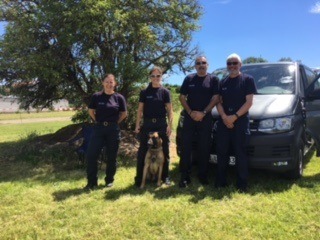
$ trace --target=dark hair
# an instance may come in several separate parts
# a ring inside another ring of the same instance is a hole
[[[149,75],[153,74],[151,73],[155,71],[156,71],[156,70],[160,72],[161,76],[163,72],[161,68],[156,66],[155,66],[149,71]]]
[[[108,77],[112,76],[114,79],[116,85],[117,87],[118,83],[114,75],[115,74],[108,73],[106,74],[105,74],[101,81],[102,82]]]

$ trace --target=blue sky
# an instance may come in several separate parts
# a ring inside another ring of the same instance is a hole
[[[233,52],[237,53],[244,59],[251,56],[264,58],[270,62],[277,61],[283,57],[289,57],[294,60],[300,60],[309,67],[320,67],[320,0],[269,0],[265,1],[257,0],[199,0],[200,4],[203,6],[204,14],[199,22],[201,29],[193,34],[193,44],[198,46],[202,52],[208,59],[210,72],[217,68],[224,66],[226,57]],[[185,76],[183,73],[166,76],[165,82],[173,84],[181,84]],[[0,33],[3,33],[3,25],[0,23]]]
[[[269,0],[265,1],[257,0],[199,0],[204,9],[204,14],[200,21],[201,29],[193,35],[193,43],[199,46],[200,49],[208,59],[210,72],[217,68],[225,66],[225,61],[227,56],[232,53],[238,53],[244,59],[251,56],[264,58],[270,62],[277,61],[283,57],[289,57],[294,60],[300,60],[306,65],[310,67],[320,67],[320,1],[310,0]],[[176,74],[168,77],[165,81],[174,84],[181,84],[184,78],[184,74]]]

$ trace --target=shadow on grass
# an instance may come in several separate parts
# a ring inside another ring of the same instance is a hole
[[[200,184],[196,176],[197,172],[197,166],[193,167],[191,180],[193,181],[188,187],[182,189],[178,187],[178,182],[180,176],[177,163],[175,163],[170,172],[171,177],[174,183],[173,185],[169,186],[162,185],[161,187],[157,187],[155,183],[148,183],[144,189],[140,189],[133,184],[124,189],[108,189],[105,194],[105,199],[108,201],[113,201],[118,199],[123,195],[142,195],[147,192],[152,195],[157,199],[166,199],[189,195],[190,196],[189,201],[195,203],[196,203],[208,197],[214,200],[218,200],[226,198],[232,198],[237,191],[235,184],[236,184],[236,171],[235,167],[229,167],[228,174],[229,186],[222,189],[218,189],[214,188],[215,167],[211,164],[209,179],[210,184],[204,186]],[[280,174],[274,172],[252,169],[251,168],[250,175],[249,189],[247,193],[242,193],[240,194],[254,195],[263,193],[264,194],[272,194],[278,192],[283,192],[289,190],[295,184],[296,184],[302,187],[313,186],[319,182],[320,174],[309,177],[304,177],[298,180],[289,180],[285,178]]]
[[[26,154],[19,155],[18,153],[23,151],[27,143],[16,142],[9,143],[0,143],[0,182],[24,181],[31,179],[42,184],[48,184],[65,181],[75,181],[85,179],[85,168],[79,168],[77,155],[69,155],[63,148],[59,150],[53,148],[48,152],[42,152],[41,149],[34,149],[26,152]],[[192,172],[192,183],[187,189],[180,189],[178,186],[180,176],[178,167],[178,163],[174,162],[171,167],[170,175],[173,182],[172,186],[163,186],[158,188],[155,183],[148,183],[145,189],[140,189],[133,184],[133,178],[129,178],[132,183],[128,187],[120,189],[116,187],[105,190],[105,200],[112,201],[119,199],[123,195],[130,195],[137,196],[145,194],[147,192],[153,195],[157,199],[177,198],[181,196],[189,196],[189,201],[196,203],[208,197],[214,200],[226,198],[232,198],[237,191],[235,187],[236,179],[236,172],[234,167],[229,168],[228,175],[230,186],[223,189],[216,189],[213,187],[215,172],[214,166],[210,164],[209,175],[210,185],[202,186],[197,179],[197,167],[194,166]],[[250,173],[249,188],[248,195],[254,195],[262,193],[267,194],[286,191],[291,188],[294,184],[304,188],[313,188],[320,180],[320,173],[294,181],[283,178],[282,175],[272,172],[252,169]],[[61,201],[79,195],[89,193],[79,188],[73,189],[57,191],[53,193],[54,201]],[[129,158],[122,158],[119,162],[119,167],[131,168],[135,168],[136,162]],[[306,162],[306,165],[310,160],[311,156]],[[103,189],[102,185],[97,189]]]

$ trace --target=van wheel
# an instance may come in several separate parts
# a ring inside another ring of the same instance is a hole
[[[291,170],[287,172],[287,177],[290,179],[298,179],[302,177],[303,173],[303,163],[304,153],[304,149],[302,141],[300,141],[299,146],[299,148],[297,148],[295,156],[296,159],[294,168]]]

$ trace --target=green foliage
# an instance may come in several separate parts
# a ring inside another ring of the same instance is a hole
[[[87,108],[83,108],[83,109],[76,110],[78,111],[72,116],[71,121],[74,123],[87,123],[91,122],[91,119]]]
[[[249,57],[247,58],[242,61],[244,63],[242,64],[255,63],[259,63],[268,62],[267,60],[262,58],[263,57]]]
[[[293,60],[289,57],[283,57],[278,60],[280,62],[292,62]]]
[[[190,46],[192,33],[200,28],[197,23],[203,11],[198,2],[193,0],[154,0],[150,1],[142,0],[95,0],[73,1],[20,1],[6,0],[1,2],[1,19],[8,22],[5,35],[0,41],[0,77],[7,86],[12,87],[12,93],[23,99],[22,107],[26,108],[30,106],[38,108],[50,106],[53,102],[62,99],[67,99],[76,107],[82,107],[83,103],[87,106],[93,93],[101,89],[100,80],[105,73],[114,73],[120,86],[117,91],[123,94],[129,102],[135,102],[131,98],[142,84],[147,82],[147,69],[155,64],[164,68],[166,73],[176,67],[183,71],[190,70],[198,50]]]

